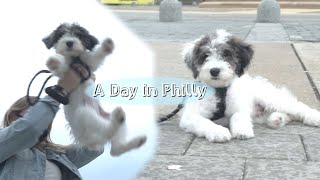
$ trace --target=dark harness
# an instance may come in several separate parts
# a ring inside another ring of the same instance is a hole
[[[215,91],[216,89],[215,95],[219,100],[219,101],[216,106],[217,110],[213,113],[212,118],[209,119],[212,121],[214,121],[219,119],[223,117],[224,117],[224,115],[226,108],[226,96],[227,90],[228,88],[226,87],[224,88],[216,88]]]

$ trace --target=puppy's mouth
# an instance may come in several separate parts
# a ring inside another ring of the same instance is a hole
[[[66,51],[73,51],[74,50],[73,47],[68,47],[67,46]]]
[[[221,78],[217,77],[213,77],[210,79],[215,80],[219,80]]]

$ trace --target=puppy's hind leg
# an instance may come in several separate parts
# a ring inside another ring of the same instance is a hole
[[[125,120],[125,114],[123,110],[119,107],[113,110],[111,114],[111,119],[106,119],[97,114],[96,110],[91,107],[87,106],[83,106],[76,109],[75,113],[68,114],[69,110],[65,109],[66,114],[71,129],[76,141],[83,145],[90,146],[103,145],[110,141],[117,132]],[[70,108],[70,105],[65,107]]]
[[[111,149],[110,154],[113,156],[119,156],[128,151],[141,147],[147,141],[147,137],[145,136],[139,136],[132,139],[128,141],[125,140],[127,130],[125,124],[123,124],[123,125],[111,140]]]
[[[266,108],[271,110],[274,111],[281,112],[287,114],[293,120],[295,120],[302,121],[304,124],[312,126],[320,126],[320,112],[316,110],[297,100],[297,98],[290,93],[286,88],[279,88],[279,89],[273,86],[268,88],[268,91],[264,91],[265,95],[261,95],[258,97],[260,102],[263,102]]]
[[[287,114],[279,112],[272,112],[268,118],[267,117],[266,123],[268,127],[276,129],[281,127],[288,123],[291,119],[290,118]]]

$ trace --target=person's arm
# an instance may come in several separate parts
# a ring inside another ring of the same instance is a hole
[[[0,163],[1,163],[16,153],[25,149],[30,148],[39,142],[39,138],[52,122],[59,108],[59,103],[48,96],[47,96],[39,100],[33,107],[30,108],[30,109],[25,115],[12,123],[11,125],[0,130]]]
[[[34,106],[30,107],[29,111],[22,117],[15,121],[9,126],[0,130],[0,163],[1,163],[16,153],[20,151],[25,149],[30,148],[39,142],[39,138],[49,126],[52,122],[59,108],[59,103],[48,95],[38,101]],[[75,71],[70,69],[64,73],[64,76],[58,80],[58,84],[65,90],[70,93],[79,86],[80,82],[80,78]],[[84,68],[79,67],[82,71]]]
[[[99,156],[104,152],[104,147],[102,147],[98,150],[91,150],[84,146],[76,145],[71,145],[66,151],[66,156],[78,169],[82,167],[90,162]]]

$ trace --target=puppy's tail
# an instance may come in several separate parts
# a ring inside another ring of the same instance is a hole
[[[169,114],[164,117],[160,117],[157,122],[160,123],[168,120],[179,112],[184,106],[184,104],[182,103],[178,105],[176,109]]]

